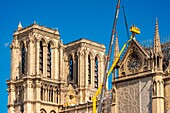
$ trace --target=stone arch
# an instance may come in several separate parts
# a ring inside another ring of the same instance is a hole
[[[152,95],[155,96],[157,95],[157,84],[155,80],[153,82]]]
[[[159,79],[157,82],[157,95],[160,96],[161,94],[161,81]]]
[[[73,81],[73,69],[74,71],[73,67],[74,69],[73,62],[73,54],[69,54],[68,57],[68,66],[69,72],[67,78],[68,81]]]
[[[50,113],[57,113],[53,110],[51,110]]]
[[[26,47],[25,43],[23,42],[25,41],[21,41],[20,44],[20,48]]]
[[[162,79],[160,82],[160,86],[159,87],[160,91],[158,92],[160,92],[160,96],[163,96],[164,90],[164,81]]]
[[[43,46],[47,45],[47,40],[45,38],[41,37],[40,40],[41,42],[42,40]]]
[[[94,58],[95,55],[93,51],[89,51],[88,55],[92,56],[91,57],[91,59],[95,59]]]
[[[98,60],[101,61],[102,57],[100,53],[98,53],[94,56],[97,57]]]
[[[54,40],[51,39],[50,41],[49,39],[47,43],[51,45],[52,49],[54,47],[56,47],[56,42],[55,44]]]
[[[73,59],[74,57],[74,52],[69,52],[69,54],[68,52],[66,56],[68,61],[70,60],[68,59],[72,57]]]
[[[116,94],[117,92],[115,87],[113,87],[112,90],[112,102],[115,103],[116,101]]]
[[[41,110],[40,108],[40,113],[47,113],[45,109],[43,107]]]

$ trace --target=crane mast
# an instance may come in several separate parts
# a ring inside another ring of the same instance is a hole
[[[101,113],[102,109],[102,107],[104,95],[105,90],[106,86],[108,71],[108,70],[110,63],[110,59],[112,52],[113,43],[114,39],[114,35],[116,30],[116,28],[118,17],[120,5],[120,0],[118,0],[116,7],[116,11],[114,19],[114,21],[112,29],[110,42],[109,46],[108,55],[106,63],[105,72],[103,78],[103,83],[101,88],[101,92],[99,104],[98,109],[98,113]]]
[[[130,31],[133,34],[129,37],[131,38],[125,43],[124,44],[121,50],[118,55],[114,60],[114,61],[111,66],[109,70],[110,58],[112,53],[112,49],[114,37],[116,29],[116,28],[118,17],[120,5],[120,0],[118,0],[116,8],[116,12],[115,14],[114,21],[113,25],[112,30],[110,41],[109,47],[108,54],[106,62],[105,73],[104,71],[103,81],[102,83],[97,90],[93,97],[93,113],[97,113],[96,112],[99,113],[103,112],[102,111],[102,107],[104,98],[105,88],[106,90],[106,84],[108,76],[112,73],[112,71],[115,67],[120,58],[120,57],[127,46],[133,39],[134,41],[135,34],[140,34],[140,29],[135,26],[136,25],[131,26]],[[100,93],[99,105],[98,106],[98,110],[97,110],[96,109],[97,98]],[[125,13],[124,11],[124,15],[125,17]],[[126,24],[128,23],[126,22],[125,22]],[[127,29],[127,24],[126,27]]]

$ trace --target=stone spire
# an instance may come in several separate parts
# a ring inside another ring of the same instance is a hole
[[[153,52],[154,56],[153,54],[154,60],[153,58],[154,62],[154,70],[157,71],[162,71],[163,56],[163,54],[161,48],[160,38],[159,34],[158,25],[158,21],[156,17],[155,33],[154,34],[154,43]]]
[[[152,52],[157,53],[161,53],[162,51],[161,50],[161,46],[159,33],[158,26],[158,21],[156,17],[155,33],[154,34],[154,49],[153,47],[154,51]]]
[[[116,36],[114,48],[114,59],[118,56],[119,52],[118,37],[117,33],[116,32]]]
[[[22,28],[21,22],[19,22],[18,26],[18,30],[21,30]]]

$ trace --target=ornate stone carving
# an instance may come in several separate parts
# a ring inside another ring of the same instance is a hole
[[[11,45],[10,46],[11,49],[19,49],[20,48],[19,44],[20,45],[17,38],[18,37],[14,38],[14,40],[13,40]]]

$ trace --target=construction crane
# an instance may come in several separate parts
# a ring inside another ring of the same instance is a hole
[[[130,32],[132,32],[132,36],[131,34],[130,38],[123,46],[117,57],[115,59],[107,73],[106,77],[106,81],[107,79],[112,72],[118,62],[120,58],[120,57],[127,46],[133,39],[134,41],[135,34],[140,34],[140,29],[133,25],[132,27],[131,25]],[[101,84],[93,97],[93,113],[96,113],[97,109],[96,110],[97,97],[101,92],[101,91],[103,87],[103,85],[104,85],[106,84]],[[102,109],[98,109],[98,113],[101,113]],[[99,100],[99,105],[102,104],[104,104],[100,101]],[[101,101],[101,98],[100,99]]]
[[[107,79],[109,75],[110,75],[112,71],[115,67],[120,58],[120,57],[127,45],[127,43],[128,45],[135,36],[135,34],[140,34],[140,29],[134,26],[134,25],[130,28],[130,32],[132,32],[132,34],[129,40],[125,43],[123,47],[116,58],[115,59],[111,66],[110,70],[109,68],[110,60],[112,49],[114,37],[116,29],[116,28],[118,17],[120,5],[120,0],[118,0],[116,10],[114,21],[113,27],[112,31],[111,36],[109,47],[108,55],[106,63],[105,72],[103,78],[103,83],[101,84],[93,97],[93,113],[96,113],[96,110],[97,112],[98,113],[101,113],[102,112],[102,108],[104,96],[104,91],[105,93]],[[98,108],[98,112],[97,110],[96,108],[97,98],[100,93],[100,98]]]
[[[102,109],[102,106],[104,95],[105,90],[106,86],[108,71],[108,70],[110,63],[110,59],[112,51],[113,42],[114,40],[114,36],[116,29],[116,28],[118,17],[120,5],[120,0],[118,0],[116,7],[116,10],[114,20],[113,27],[112,29],[110,41],[108,53],[106,64],[105,71],[103,78],[103,82],[99,87],[96,93],[93,98],[93,113],[96,113],[96,101],[97,101],[96,99],[99,94],[100,93],[101,93],[100,98],[100,100],[98,108],[98,113],[100,113]]]

